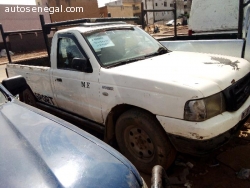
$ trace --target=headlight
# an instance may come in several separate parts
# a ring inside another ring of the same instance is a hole
[[[206,98],[194,100],[187,101],[185,105],[184,112],[184,119],[190,121],[203,121],[210,118],[222,113],[223,112],[225,111],[225,101],[222,93],[218,93],[216,94]]]

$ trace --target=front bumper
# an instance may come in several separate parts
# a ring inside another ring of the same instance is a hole
[[[157,118],[165,130],[168,135],[170,140],[176,149],[177,151],[194,155],[199,155],[207,153],[212,150],[217,148],[228,141],[241,127],[245,122],[248,119],[249,115],[242,120],[241,121],[242,114],[250,105],[250,96],[241,107],[237,111],[233,112],[225,112],[221,114],[202,122],[193,122],[161,116],[157,116]]]
[[[229,141],[240,129],[244,124],[248,118],[249,116],[248,117],[241,121],[232,128],[224,133],[221,134],[213,138],[206,140],[199,140],[189,139],[181,136],[177,136],[172,134],[168,134],[168,136],[171,142],[176,149],[178,151],[182,153],[187,153],[193,155],[201,155],[206,154],[221,146]]]

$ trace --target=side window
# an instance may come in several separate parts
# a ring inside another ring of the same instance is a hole
[[[57,67],[58,69],[62,69],[77,70],[77,69],[73,64],[73,62],[72,62],[74,58],[84,58],[83,54],[81,52],[74,41],[70,38],[60,38],[58,42],[58,51],[57,58],[58,56],[57,63]]]

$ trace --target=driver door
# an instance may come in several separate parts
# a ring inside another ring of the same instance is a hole
[[[52,76],[52,80],[55,98],[59,108],[63,109],[70,112],[74,113],[89,119],[93,119],[91,112],[88,96],[88,95],[92,95],[91,94],[90,88],[86,87],[85,78],[86,74],[92,74],[90,73],[85,73],[82,69],[80,64],[74,64],[73,58],[87,59],[87,56],[76,38],[73,34],[62,34],[58,36],[57,55],[57,68],[53,69]]]

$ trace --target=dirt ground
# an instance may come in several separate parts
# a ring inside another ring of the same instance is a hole
[[[149,25],[145,28],[145,31],[152,35],[153,37],[157,39],[169,37],[174,36],[174,26],[167,26],[163,24],[166,22],[160,22],[162,21],[158,22],[155,25],[158,26],[159,30],[158,34],[153,32],[154,25]],[[188,35],[188,27],[186,24],[185,26],[179,25],[181,26],[177,26],[177,35],[179,36]]]
[[[12,56],[11,57],[12,61],[20,60],[24,59],[28,59],[34,57],[38,57],[47,55],[47,51],[43,50],[44,51],[37,51],[26,53],[17,53]],[[4,64],[8,63],[8,61],[7,57],[0,57],[0,64]]]
[[[176,160],[172,166],[168,169],[167,174],[169,177],[170,182],[174,182],[171,187],[213,188],[249,188],[250,186],[250,122],[250,118],[249,118],[242,129],[238,133],[238,134],[227,143],[213,152],[205,156],[201,157],[196,157],[183,154],[178,154]],[[151,177],[147,175],[141,173],[147,184],[150,188]],[[188,167],[187,163],[188,164],[192,164],[192,168]],[[238,173],[241,171],[242,173]]]
[[[226,144],[208,155],[201,157],[195,157],[187,155],[182,154],[178,154],[177,159],[173,165],[168,169],[167,173],[169,177],[172,182],[176,182],[171,187],[181,187],[204,188],[229,188],[233,187],[238,188],[246,188],[250,187],[250,179],[248,173],[250,173],[250,151],[250,118],[248,120],[243,128],[237,135]],[[160,33],[155,34],[151,31],[147,31],[151,34],[156,38],[169,36],[173,35],[173,27],[164,26],[159,24]],[[32,52],[28,54],[16,54],[12,56],[12,60],[24,59],[36,56],[42,56],[46,55],[47,51],[40,51],[38,52]],[[178,35],[182,35],[187,34],[188,26],[178,26]],[[142,173],[141,174],[150,188],[150,182],[151,177]],[[7,57],[0,57],[0,65],[8,62]],[[248,170],[244,170],[246,179],[240,179],[244,177],[242,177],[240,172],[243,168]],[[193,168],[187,167],[186,163],[192,164]]]

